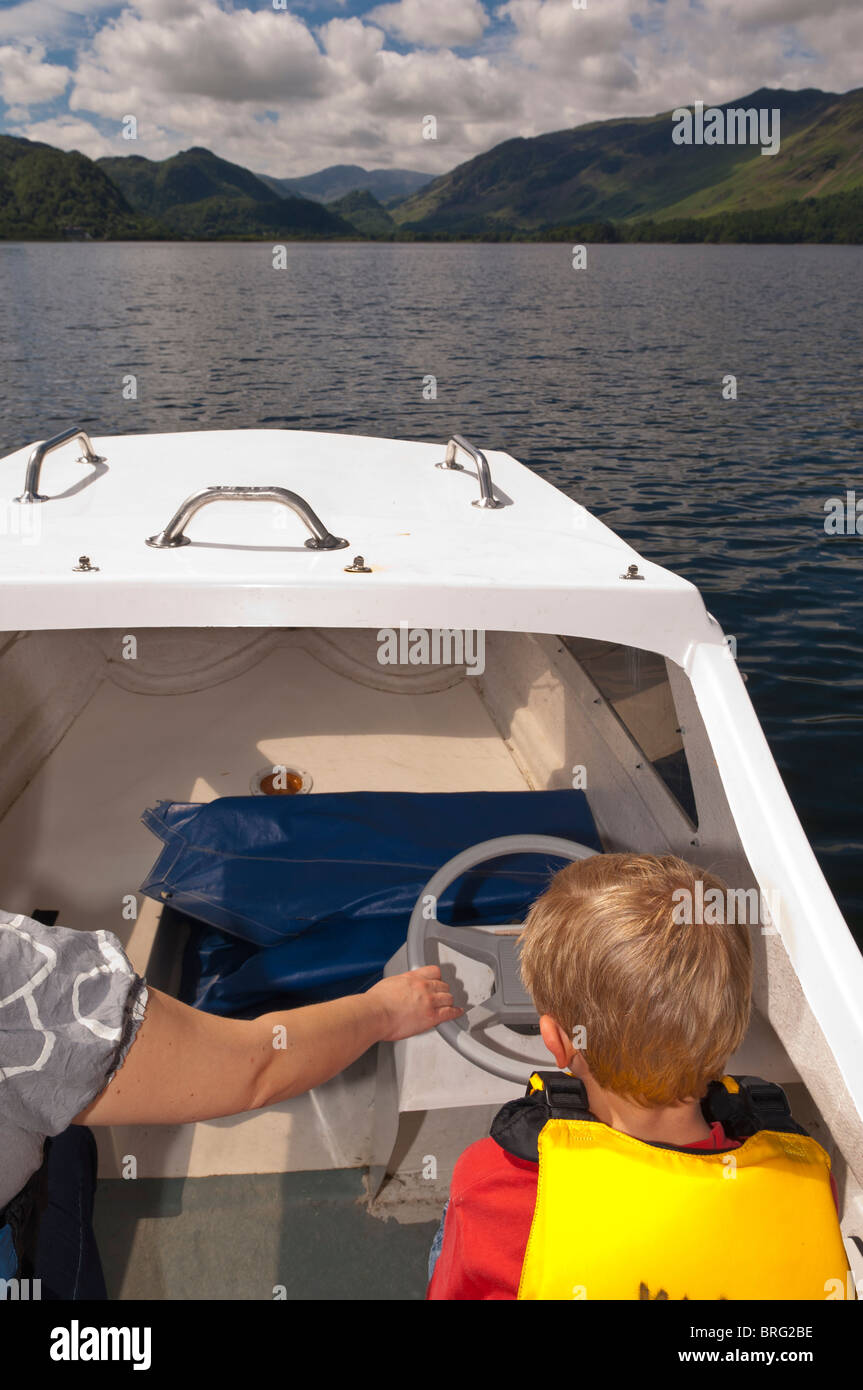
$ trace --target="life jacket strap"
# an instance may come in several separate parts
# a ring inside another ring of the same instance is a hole
[[[517,1158],[538,1162],[538,1136],[550,1119],[597,1121],[589,1107],[584,1082],[560,1071],[538,1071],[532,1074],[524,1096],[508,1103],[499,1111],[491,1126],[491,1136],[499,1146]],[[807,1136],[807,1130],[792,1117],[786,1095],[781,1086],[754,1076],[725,1076],[721,1082],[711,1082],[702,1103],[702,1112],[709,1123],[719,1121],[729,1139],[745,1140],[763,1130]]]
[[[544,1071],[532,1073],[526,1094],[530,1096],[539,1092],[545,1102],[545,1119],[579,1119],[592,1120],[596,1118],[590,1110],[585,1084],[579,1079],[561,1071]]]
[[[744,1076],[724,1077],[722,1083],[711,1083],[703,1105],[708,1120],[721,1122],[726,1133],[731,1137],[743,1140],[763,1130],[807,1136],[808,1132],[792,1116],[787,1096],[781,1086],[758,1077]]]

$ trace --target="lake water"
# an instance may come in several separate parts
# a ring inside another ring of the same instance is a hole
[[[824,502],[853,488],[863,498],[861,366],[863,247],[607,246],[589,248],[587,269],[574,270],[567,245],[288,245],[286,269],[274,270],[269,244],[20,245],[0,243],[0,454],[79,422],[98,434],[203,428],[290,427],[443,441],[456,430],[484,447],[506,449],[584,503],[650,558],[675,569],[701,587],[708,607],[737,642],[739,664],[792,798],[840,905],[863,943],[861,779],[863,775],[863,535],[825,535]],[[737,400],[721,398],[726,373],[737,378]],[[125,375],[137,377],[137,401],[122,398]],[[424,379],[436,378],[437,399],[423,399]]]

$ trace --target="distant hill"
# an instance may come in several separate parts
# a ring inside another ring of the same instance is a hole
[[[781,148],[777,156],[752,158],[736,166],[732,176],[666,207],[661,215],[670,218],[744,212],[775,206],[790,199],[833,197],[863,189],[863,91],[863,87],[840,96],[832,96],[825,110],[813,109],[812,119],[797,122],[794,129],[783,111]],[[734,105],[752,105],[752,99],[746,99]],[[809,94],[776,93],[782,97]]]
[[[534,234],[532,239],[555,240],[584,243],[645,241],[649,242],[804,243],[830,243],[863,244],[863,187],[843,193],[789,200],[770,207],[723,212],[709,216],[677,217],[618,223],[596,221],[559,227]]]
[[[408,169],[388,169],[366,170],[360,166],[336,164],[316,173],[296,178],[280,178],[264,175],[257,176],[272,189],[282,194],[293,192],[309,198],[329,204],[354,191],[369,191],[381,204],[390,205],[406,198],[431,181],[432,175]]]
[[[133,154],[96,160],[12,136],[0,136],[0,238],[90,238],[478,240],[540,240],[573,236],[579,240],[863,241],[863,88],[844,94],[762,89],[723,107],[780,109],[782,142],[776,155],[763,156],[759,145],[676,145],[671,139],[672,113],[599,122],[535,137],[509,140],[435,179],[411,170],[364,170],[358,165],[335,166],[301,179],[281,180],[259,176],[198,146],[158,162]],[[390,196],[413,181],[413,190],[401,203]],[[375,186],[356,187],[359,178]]]
[[[134,211],[157,219],[175,234],[185,237],[217,238],[238,236],[349,237],[356,234],[351,226],[317,202],[292,194],[281,197],[250,171],[222,159],[205,148],[195,147],[158,162],[134,155],[100,158],[97,163],[101,171],[111,179]]]
[[[127,239],[160,237],[168,234],[154,219],[138,215],[108,176],[89,159],[76,151],[64,152],[45,144],[0,134],[0,239],[60,239],[66,237],[82,239]]]
[[[763,89],[723,106],[780,109],[781,144],[777,155],[762,156],[758,145],[674,145],[670,110],[653,117],[615,119],[535,137],[507,141],[439,177],[394,209],[393,218],[403,231],[416,236],[514,234],[591,220],[619,222],[699,216],[765,207],[798,198],[841,194],[863,185],[863,89],[840,95],[808,89],[797,92]]]
[[[352,225],[362,236],[374,239],[394,239],[396,232],[396,226],[391,215],[370,192],[356,190],[327,205],[329,211]]]

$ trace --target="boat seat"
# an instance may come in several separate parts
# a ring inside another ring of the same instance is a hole
[[[179,997],[197,1007],[225,1016],[248,1017],[276,1008],[315,1002],[368,988],[405,940],[412,906],[435,870],[459,851],[480,840],[520,833],[537,833],[573,839],[601,851],[602,846],[583,790],[443,793],[347,792],[288,797],[225,797],[201,804],[161,802],[141,817],[164,846],[140,891],[164,904],[163,922],[189,926]],[[477,925],[519,921],[561,862],[550,856],[510,855],[464,875],[440,900],[440,920]]]

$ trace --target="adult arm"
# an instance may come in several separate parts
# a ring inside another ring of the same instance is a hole
[[[396,1041],[460,1016],[437,966],[428,966],[383,980],[363,994],[283,1012],[270,1013],[250,1021],[225,1019],[195,1009],[149,987],[146,1013],[126,1057],[103,1091],[74,1118],[73,1123],[92,1125],[182,1123],[237,1114],[267,1106],[305,1092],[337,1074],[378,1041]]]

